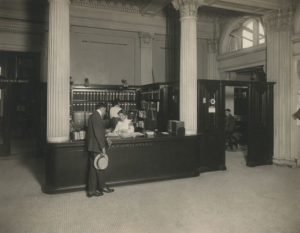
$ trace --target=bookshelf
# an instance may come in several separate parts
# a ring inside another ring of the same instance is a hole
[[[70,93],[70,112],[73,123],[77,131],[81,130],[85,130],[87,126],[87,121],[89,116],[95,109],[96,104],[100,102],[106,103],[107,107],[107,115],[109,118],[109,111],[112,106],[115,99],[120,99],[120,107],[125,110],[129,111],[137,109],[137,87],[132,87],[124,88],[123,86],[113,85],[91,85],[87,86],[77,85],[72,85]]]
[[[167,131],[167,125],[169,119],[178,120],[179,116],[179,87],[177,83],[157,83],[141,86],[140,93],[140,99],[139,118],[143,120],[146,130],[152,130]]]

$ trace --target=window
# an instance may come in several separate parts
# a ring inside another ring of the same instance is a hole
[[[265,34],[264,29],[260,21],[256,19],[250,19],[246,21],[240,27],[232,31],[230,34],[231,40],[230,38],[229,49],[230,51],[234,51],[248,48],[260,45],[265,43]]]

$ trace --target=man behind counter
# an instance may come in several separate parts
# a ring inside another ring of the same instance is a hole
[[[89,154],[89,158],[90,162],[87,189],[87,197],[98,196],[102,196],[104,192],[109,193],[115,191],[105,185],[105,170],[97,170],[94,166],[94,160],[96,156],[100,153],[106,153],[105,144],[106,146],[105,139],[105,130],[109,125],[109,121],[105,120],[104,119],[106,112],[106,106],[103,102],[96,105],[96,110],[89,118],[88,122],[87,143]]]

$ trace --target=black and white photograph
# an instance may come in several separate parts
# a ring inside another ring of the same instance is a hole
[[[0,233],[300,233],[300,0],[0,0]]]

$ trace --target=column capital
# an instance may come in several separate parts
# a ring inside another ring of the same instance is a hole
[[[263,22],[265,27],[267,31],[284,31],[282,30],[288,31],[292,30],[293,22],[293,11],[291,8],[287,8],[285,9],[281,9],[277,11],[272,12],[271,14],[265,15],[263,17]]]
[[[138,33],[140,38],[141,43],[141,47],[152,47],[152,42],[154,38],[154,34],[149,32],[140,32]]]
[[[203,5],[204,0],[172,0],[172,3],[175,9],[180,11],[180,14],[181,18],[188,17],[197,17],[198,8],[202,5]]]

